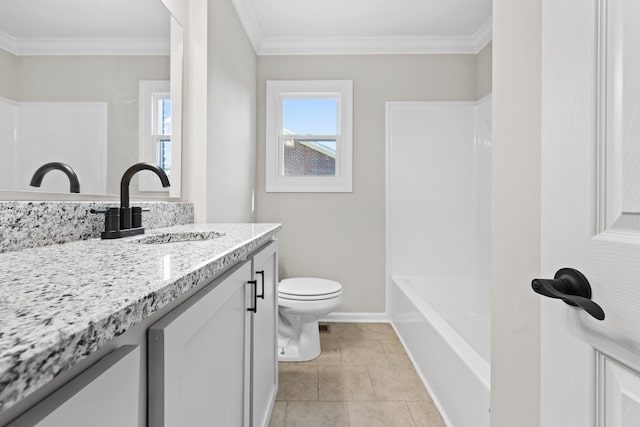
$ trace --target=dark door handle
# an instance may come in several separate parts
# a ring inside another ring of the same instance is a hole
[[[260,271],[256,271],[256,275],[257,274],[261,275],[261,290],[262,288],[261,294],[257,295],[257,297],[263,299],[264,301],[265,291],[265,281],[264,270]]]
[[[604,320],[605,314],[602,308],[596,303],[591,300],[591,287],[585,276],[577,270],[570,268],[562,268],[556,272],[554,279],[533,279],[531,284],[534,291],[537,293],[548,297],[560,299],[570,305],[579,307],[587,311],[590,315],[599,320]]]
[[[247,308],[247,311],[250,311],[254,313],[257,313],[257,281],[255,280],[251,280],[247,282],[253,285],[254,290],[253,295],[253,308]]]

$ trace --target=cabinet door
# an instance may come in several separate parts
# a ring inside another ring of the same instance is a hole
[[[248,426],[249,418],[248,398],[250,319],[247,309],[247,283],[251,278],[251,263],[245,263],[242,267],[222,277],[188,300],[151,327],[149,333],[149,425],[155,427],[217,426],[222,427]]]
[[[252,367],[252,427],[267,427],[276,395],[278,382],[277,363],[277,259],[277,240],[273,242],[253,256],[253,271],[259,295],[264,294],[263,299],[258,299],[257,310],[252,316]]]
[[[23,415],[11,423],[6,427],[24,427],[28,426],[49,427],[84,427],[88,426],[103,427],[121,426],[126,427],[137,427],[139,420],[140,351],[138,346],[123,346],[107,355],[42,401]]]

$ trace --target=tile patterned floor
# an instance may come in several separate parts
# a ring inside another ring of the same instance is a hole
[[[330,333],[321,333],[322,354],[315,360],[308,362],[279,364],[279,389],[269,427],[445,427],[441,417],[415,371],[392,327],[387,324],[330,323]]]

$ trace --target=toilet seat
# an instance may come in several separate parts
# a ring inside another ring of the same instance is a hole
[[[338,297],[342,294],[342,290],[328,294],[318,295],[309,295],[305,296],[282,293],[278,295],[280,299],[295,301],[315,301],[319,300],[332,299]]]
[[[280,298],[291,300],[305,301],[329,299],[338,297],[342,292],[342,284],[331,280],[315,278],[293,278],[280,281],[278,289],[278,294]]]

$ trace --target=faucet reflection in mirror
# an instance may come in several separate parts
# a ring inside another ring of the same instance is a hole
[[[69,179],[70,183],[70,193],[80,193],[80,186],[78,177],[74,169],[65,163],[57,162],[49,162],[39,167],[34,173],[30,182],[30,185],[34,187],[40,187],[44,176],[49,172],[53,170],[59,170],[65,173]]]

